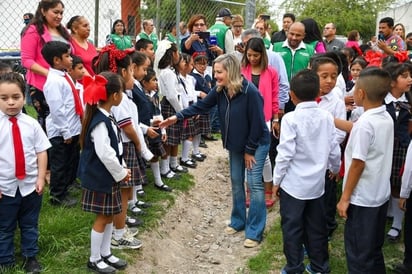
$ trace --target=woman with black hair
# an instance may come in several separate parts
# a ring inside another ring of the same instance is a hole
[[[133,45],[130,36],[126,35],[126,30],[125,23],[120,19],[116,20],[115,20],[112,27],[111,34],[107,36],[106,44],[113,44],[120,50],[124,50],[133,47]]]

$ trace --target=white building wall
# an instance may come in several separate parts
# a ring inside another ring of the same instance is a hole
[[[383,12],[380,12],[378,15],[376,25],[377,30],[376,33],[378,33],[379,22],[381,18],[388,17],[392,17],[394,20],[395,24],[400,23],[402,23],[405,27],[406,31],[405,35],[410,32],[412,32],[412,1],[410,1],[410,2]]]

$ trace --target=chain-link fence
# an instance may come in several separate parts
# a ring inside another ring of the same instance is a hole
[[[225,7],[231,9],[233,14],[247,15],[246,12],[250,12],[251,8],[245,8],[247,2],[255,2],[244,0],[229,1],[215,0],[104,0],[63,0],[65,7],[63,18],[63,24],[66,24],[72,16],[79,15],[85,16],[90,21],[91,29],[90,39],[99,47],[104,46],[106,34],[109,34],[112,27],[112,23],[117,19],[121,18],[126,24],[127,32],[133,38],[140,32],[142,20],[150,18],[154,20],[157,32],[161,40],[165,33],[165,27],[182,21],[187,22],[191,15],[198,13],[203,13],[207,18],[208,25],[213,25],[217,13],[219,9]],[[0,21],[0,52],[18,52],[20,47],[20,33],[24,26],[23,17],[25,13],[35,13],[39,0],[0,0],[0,8],[2,15]]]

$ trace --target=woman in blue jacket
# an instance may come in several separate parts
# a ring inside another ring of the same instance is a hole
[[[165,127],[185,118],[200,114],[207,113],[213,106],[217,105],[224,148],[229,151],[233,203],[231,217],[231,222],[225,230],[226,234],[234,234],[245,229],[244,247],[255,247],[261,242],[266,220],[266,213],[264,191],[264,185],[262,181],[262,175],[263,167],[270,143],[269,132],[265,122],[263,110],[263,99],[256,87],[242,77],[240,70],[240,63],[234,55],[224,54],[215,59],[213,66],[214,76],[216,80],[216,87],[212,89],[204,99],[161,122],[160,127]],[[244,181],[246,167],[247,171],[247,182],[251,192],[251,199],[248,215],[246,211]]]

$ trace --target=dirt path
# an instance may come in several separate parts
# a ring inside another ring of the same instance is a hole
[[[164,217],[157,229],[139,235],[139,239],[143,239],[144,245],[139,254],[135,264],[128,267],[127,273],[229,273],[248,272],[245,268],[247,259],[253,256],[258,252],[260,248],[248,249],[243,247],[244,233],[240,233],[230,236],[225,235],[223,231],[229,222],[231,206],[230,177],[229,177],[227,152],[223,149],[220,141],[206,143],[210,146],[204,150],[209,157],[195,169],[191,169],[190,173],[194,176],[196,184],[190,192],[177,196],[175,204]],[[267,227],[272,224],[278,213],[276,209],[268,213]]]

